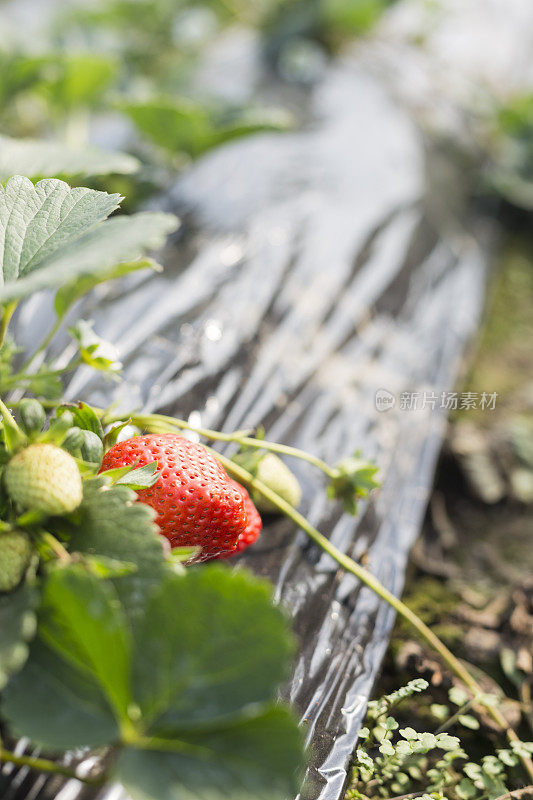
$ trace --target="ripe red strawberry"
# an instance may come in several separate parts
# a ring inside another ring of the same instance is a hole
[[[137,491],[139,500],[153,508],[158,514],[156,521],[162,534],[170,541],[172,547],[185,546],[200,546],[202,550],[195,560],[202,561],[233,553],[240,536],[246,531],[247,520],[243,494],[236,487],[219,462],[203,447],[175,434],[168,433],[134,437],[114,445],[104,457],[100,471],[136,463],[141,467],[156,460],[161,474],[155,486]]]
[[[230,553],[218,556],[219,559],[227,558],[243,551],[257,540],[260,534],[262,527],[262,521],[260,516],[246,489],[237,482],[230,480],[233,486],[242,493],[247,519],[247,525],[245,530],[239,537],[235,550]]]

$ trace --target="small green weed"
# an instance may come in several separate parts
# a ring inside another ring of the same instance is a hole
[[[355,755],[351,779],[345,800],[365,800],[415,797],[421,800],[495,800],[508,792],[512,770],[518,765],[520,755],[533,753],[533,742],[514,742],[508,748],[496,749],[494,753],[482,757],[478,763],[472,762],[459,736],[447,733],[450,728],[477,730],[480,724],[476,716],[470,713],[473,703],[461,689],[454,687],[449,691],[449,704],[431,704],[430,709],[436,725],[436,732],[419,732],[410,727],[401,728],[391,711],[401,702],[428,689],[429,683],[423,679],[416,679],[394,692],[368,704],[365,726],[359,732],[360,743]],[[485,695],[476,699],[478,704],[489,706],[496,701],[493,695]]]

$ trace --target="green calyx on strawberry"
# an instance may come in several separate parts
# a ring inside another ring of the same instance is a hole
[[[167,538],[173,548],[192,547],[201,547],[193,561],[204,561],[233,554],[241,537],[247,529],[247,518],[242,487],[237,488],[215,457],[204,447],[172,433],[138,436],[115,444],[104,456],[100,472],[133,464],[140,468],[155,461],[160,475],[154,486],[137,490],[138,499],[155,510],[161,534]]]
[[[25,532],[15,529],[0,532],[0,592],[9,592],[15,589],[22,579],[28,567],[32,553],[32,545],[29,537]]]
[[[376,488],[379,484],[375,477],[378,467],[362,459],[357,451],[354,456],[345,459],[338,463],[334,469],[334,474],[329,483],[327,489],[328,497],[341,500],[346,512],[353,515],[357,510],[357,500],[366,497],[372,489]]]
[[[12,457],[4,470],[4,483],[7,492],[17,509],[24,511],[35,511],[50,515],[62,515],[73,511],[80,505],[82,498],[82,481],[78,467],[73,457],[61,448],[49,443],[36,443],[25,448]]]
[[[232,457],[234,461],[245,469],[266,486],[295,508],[299,506],[302,494],[300,485],[294,474],[276,454],[259,450],[246,449]],[[259,510],[265,513],[279,513],[278,508],[258,491],[251,488],[250,493],[253,501]]]

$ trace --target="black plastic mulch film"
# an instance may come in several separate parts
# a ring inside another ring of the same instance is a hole
[[[381,466],[382,488],[352,519],[325,498],[320,475],[300,463],[292,464],[304,488],[303,512],[342,550],[358,560],[365,553],[370,570],[398,595],[402,590],[407,555],[421,525],[447,414],[438,405],[416,411],[404,409],[399,397],[403,391],[453,391],[464,347],[477,327],[485,282],[485,258],[470,237],[444,235],[428,222],[423,144],[415,126],[378,83],[351,63],[333,66],[312,95],[312,124],[303,131],[253,137],[213,152],[195,165],[160,204],[183,215],[184,226],[162,256],[166,273],[134,276],[123,287],[110,286],[88,301],[86,311],[101,336],[117,344],[127,380],[115,393],[125,406],[178,414],[202,425],[232,430],[263,424],[270,438],[307,449],[333,463],[358,448]],[[273,581],[276,600],[289,609],[300,650],[284,694],[301,716],[310,746],[311,760],[301,797],[307,800],[337,800],[342,796],[359,726],[395,620],[391,609],[323,554],[286,520],[267,525],[261,540],[243,560],[248,567]],[[118,787],[94,793],[76,783],[14,771],[0,777],[3,800],[68,800],[123,797]],[[69,398],[109,402],[92,374],[82,368],[68,386]],[[31,319],[45,320],[49,300],[22,312],[18,321],[21,337],[31,340]],[[395,395],[395,406],[384,412],[375,408],[378,389]]]

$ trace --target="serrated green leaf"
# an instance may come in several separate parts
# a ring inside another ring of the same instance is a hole
[[[120,738],[114,718],[127,711],[131,725],[119,729],[127,734],[126,749],[119,758],[118,775],[135,797],[157,799],[205,796],[208,786],[211,798],[284,798],[297,790],[297,769],[302,761],[301,736],[295,720],[285,709],[271,706],[277,682],[284,673],[290,645],[282,613],[271,605],[267,586],[244,573],[233,573],[219,566],[187,571],[179,576],[167,573],[163,581],[142,587],[139,605],[143,613],[130,619],[134,648],[129,661],[122,640],[126,605],[119,611],[110,589],[129,578],[101,581],[77,567],[56,568],[50,577],[43,619],[43,637],[33,645],[30,660],[8,685],[3,707],[11,730],[51,749],[112,743]],[[131,697],[127,688],[126,673],[132,674]]]
[[[139,161],[126,153],[106,151],[94,147],[74,148],[53,141],[33,139],[17,139],[0,135],[0,180],[5,180],[14,175],[24,175],[35,180],[45,177],[70,177],[93,176],[113,174],[131,174],[139,169]]]
[[[95,275],[80,275],[59,289],[55,296],[54,306],[57,316],[62,318],[68,309],[79,299],[100,283],[124,276],[133,272],[149,268],[156,270],[160,269],[159,265],[152,259],[144,258],[136,261],[121,263],[113,266],[108,270]]]
[[[11,178],[4,187],[0,187],[0,252],[2,263],[2,283],[7,283],[28,276],[45,262],[77,240],[92,227],[103,220],[118,207],[121,197],[117,194],[109,194],[81,187],[71,189],[65,182],[53,179],[43,180],[34,185],[28,178],[18,175]]]
[[[28,643],[34,637],[37,625],[35,611],[39,601],[38,590],[33,586],[25,583],[9,594],[0,594],[0,690],[4,688],[11,675],[22,668],[27,658],[28,652]]]
[[[9,724],[10,732],[17,736],[27,736],[33,743],[55,750],[64,750],[77,747],[99,747],[118,740],[118,728],[110,708],[94,678],[87,672],[81,673],[63,660],[38,638],[31,646],[30,656],[22,670],[11,679],[3,694],[2,711]]]
[[[291,715],[284,708],[274,707],[255,717],[217,731],[179,736],[181,740],[154,743],[154,750],[127,749],[120,755],[117,765],[117,776],[134,800],[187,800],[200,797],[212,800],[251,800],[284,800],[295,795],[299,788],[299,769],[303,761],[301,735]]]
[[[177,220],[173,215],[155,212],[142,212],[134,215],[104,219],[117,205],[118,195],[111,195],[86,189],[71,189],[61,181],[50,180],[38,182],[35,187],[25,178],[18,176],[9,181],[0,196],[0,248],[4,261],[4,284],[0,290],[0,302],[23,297],[39,290],[60,287],[78,275],[105,275],[116,264],[136,260],[148,249],[160,247],[169,233],[177,227]]]
[[[138,569],[134,574],[117,579],[114,586],[123,600],[131,594],[137,597],[137,606],[132,600],[125,605],[129,614],[144,603],[143,584],[159,577],[165,568],[165,561],[161,538],[154,523],[155,514],[151,508],[136,501],[136,494],[125,486],[107,486],[103,476],[84,482],[84,498],[79,510],[79,520],[70,542],[71,551],[85,554],[102,556],[135,564]]]
[[[81,565],[76,564],[66,567],[57,568],[50,572],[45,582],[39,625],[39,635],[52,650],[82,673],[88,672],[102,688],[119,719],[127,718],[127,710],[131,703],[129,680],[130,652],[131,644],[126,618],[111,583],[101,580]]]
[[[136,648],[134,659],[134,676],[135,698],[142,710],[144,719],[152,722],[150,732],[155,735],[167,736],[171,732],[193,729],[197,726],[237,714],[244,706],[267,701],[285,676],[287,662],[293,648],[283,613],[270,604],[271,587],[244,572],[232,573],[222,566],[210,565],[199,569],[189,569],[185,576],[170,575],[157,585],[145,609],[145,614],[134,620],[133,632]],[[169,619],[169,609],[179,609],[179,614]],[[152,668],[156,660],[159,666],[158,671]]]

